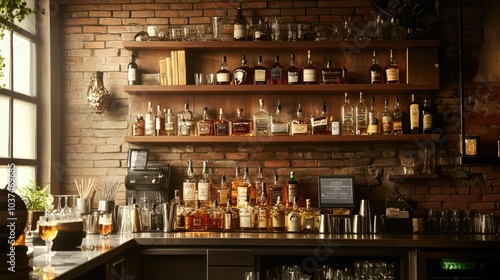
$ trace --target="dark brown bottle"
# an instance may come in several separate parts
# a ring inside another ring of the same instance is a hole
[[[234,70],[233,72],[233,76],[234,84],[236,85],[253,84],[254,76],[254,72],[253,68],[248,67],[246,63],[246,56],[242,54],[242,65]]]
[[[275,62],[271,68],[269,69],[268,78],[268,85],[285,85],[286,83],[285,69],[284,68],[279,62],[279,56],[275,56]]]
[[[262,63],[262,56],[258,56],[258,62],[256,66],[255,65],[253,69],[254,71],[254,84],[257,85],[266,85],[267,83],[266,79],[267,79],[268,74],[268,70],[267,67],[263,66]]]
[[[228,69],[227,63],[226,60],[226,56],[224,56],[223,55],[221,64],[220,69],[216,74],[216,80],[218,85],[230,85],[231,83],[231,73]]]

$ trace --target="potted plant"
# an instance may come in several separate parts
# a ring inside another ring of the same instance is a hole
[[[31,225],[31,229],[36,228],[36,224],[40,216],[44,214],[46,210],[50,210],[51,202],[50,202],[48,193],[46,192],[47,186],[43,188],[37,185],[34,181],[30,180],[27,186],[17,188],[18,193],[25,203],[27,207],[28,213],[28,225]]]

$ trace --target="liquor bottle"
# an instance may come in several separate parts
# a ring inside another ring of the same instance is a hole
[[[254,31],[254,40],[257,41],[266,41],[268,36],[267,35],[267,31],[265,23],[264,24],[260,18],[257,26]]]
[[[193,113],[189,108],[189,104],[187,100],[184,106],[184,110],[178,113],[178,135],[181,136],[189,136],[194,134],[194,122]]]
[[[281,197],[277,197],[277,201],[275,205],[273,206],[271,214],[271,229],[274,231],[285,231],[285,210],[281,200]]]
[[[237,115],[236,119],[232,120],[231,123],[231,135],[240,136],[252,136],[253,134],[253,120],[248,119],[244,117],[242,108],[238,108],[240,109],[237,109]]]
[[[208,108],[204,107],[202,119],[197,122],[197,135],[200,136],[213,136],[214,134],[214,121],[208,117]]]
[[[252,184],[249,175],[249,171],[248,167],[244,167],[244,174],[239,185],[237,185],[237,203],[235,207],[240,208],[244,206],[245,202],[247,202],[251,203],[251,205],[255,204],[255,188]]]
[[[198,199],[201,203],[202,207],[207,207],[209,204],[211,198],[210,197],[210,191],[212,182],[210,178],[208,167],[208,160],[204,160],[203,163],[202,173],[202,177],[198,180],[197,185],[197,189]]]
[[[325,100],[321,108],[321,114],[318,109],[314,116],[311,117],[311,131],[312,135],[330,135],[330,132],[331,118],[327,112],[326,109],[326,102]]]
[[[219,205],[222,206],[226,206],[228,201],[228,198],[231,194],[231,190],[227,185],[226,177],[225,172],[221,178],[221,180],[220,187],[218,191],[218,197]]]
[[[194,202],[197,198],[197,181],[194,175],[193,168],[193,164],[191,160],[189,160],[188,163],[187,171],[187,175],[183,183],[183,201],[186,203],[190,203]]]
[[[373,84],[378,84],[382,83],[382,70],[381,66],[380,66],[376,55],[376,51],[374,49],[373,51],[373,55],[371,68],[370,66],[369,71],[370,83]]]
[[[248,84],[253,84],[254,80],[254,72],[253,68],[247,66],[246,61],[246,56],[242,54],[242,65],[234,70],[233,73],[233,77],[234,83],[235,85]]]
[[[136,117],[135,121],[133,124],[132,135],[135,136],[144,136],[145,134],[145,123],[144,118],[140,115],[138,114]]]
[[[309,135],[310,133],[310,124],[306,118],[304,117],[300,104],[299,104],[297,109],[296,116],[292,121],[291,126],[291,135]]]
[[[220,208],[217,200],[214,200],[212,206],[212,207],[207,210],[207,229],[210,230],[220,230],[224,229],[224,220],[225,212]]]
[[[176,135],[175,122],[175,117],[172,112],[171,109],[167,109],[166,112],[164,109],[165,115],[165,135],[168,136],[174,136]]]
[[[144,192],[144,196],[141,199],[140,211],[141,223],[141,230],[143,231],[151,229],[151,212],[149,208],[148,198],[146,196]]]
[[[314,223],[315,217],[314,212],[311,206],[311,201],[310,199],[306,199],[306,207],[301,213],[301,231],[306,232],[310,232],[314,231]]]
[[[231,73],[228,69],[226,58],[226,56],[224,56],[223,55],[221,64],[220,69],[216,74],[216,81],[218,85],[230,85],[231,83]]]
[[[379,112],[376,107],[375,102],[375,98],[373,95],[372,97],[370,110],[368,112],[368,121],[367,134],[370,135],[375,135],[380,134],[380,116]]]
[[[403,114],[401,108],[400,110],[399,98],[400,97],[396,96],[395,101],[393,112],[392,123],[393,121],[393,134],[398,135],[404,134],[403,133],[403,125],[402,127],[403,119]]]
[[[388,97],[386,95],[384,103],[384,109],[382,115],[382,134],[387,135],[392,134],[393,132],[393,115],[390,110]]]
[[[270,85],[285,85],[286,83],[285,69],[284,68],[279,62],[279,56],[275,56],[275,62],[270,68],[268,72],[268,80],[267,84]]]
[[[356,121],[355,123],[356,135],[366,135],[367,133],[367,107],[364,102],[363,95],[362,97],[362,92],[360,92],[360,98],[359,103],[355,106]]]
[[[306,84],[317,84],[318,81],[317,76],[318,78],[317,68],[313,63],[311,58],[310,51],[311,50],[308,50],[307,59],[307,65],[306,65],[302,68],[301,75],[302,79],[301,83]]]
[[[224,216],[224,230],[234,230],[238,229],[239,225],[239,219],[238,214],[237,212],[233,210],[231,200],[233,199],[228,199],[227,201],[226,210]]]
[[[416,95],[412,94],[412,99],[409,105],[410,123],[410,132],[411,134],[415,134],[420,133],[420,107],[418,103],[416,101],[415,96]]]
[[[278,99],[278,102],[275,114],[274,113],[271,117],[271,135],[274,136],[280,136],[289,135],[289,123],[281,108],[280,102]]]
[[[433,114],[432,107],[431,107],[429,99],[427,97],[424,99],[424,103],[422,109],[422,132],[425,134],[431,134],[434,128],[433,123]]]
[[[231,199],[232,205],[235,205],[236,207],[238,200],[238,187],[242,185],[243,181],[242,177],[240,176],[239,167],[235,167],[235,176],[231,182]]]
[[[136,54],[132,53],[130,59],[130,61],[127,68],[127,73],[128,85],[137,85],[138,83],[138,67],[135,61],[135,55]]]
[[[321,84],[338,84],[341,74],[341,68],[335,67],[334,68],[332,60],[329,56],[327,63],[326,68],[322,68],[320,71],[320,76]]]
[[[278,174],[275,170],[274,180],[274,184],[269,189],[269,194],[267,195],[269,202],[268,200],[268,204],[273,205],[275,205],[277,202],[279,197],[280,201],[283,198],[284,192],[283,193],[284,186],[280,183]]]
[[[291,57],[290,68],[289,66],[286,70],[287,84],[290,85],[299,84],[300,82],[300,70],[295,64],[295,55],[292,54]]]
[[[242,41],[246,40],[247,35],[246,28],[246,20],[244,14],[243,16],[242,8],[242,4],[240,4],[237,10],[237,14],[234,20],[234,31],[233,33],[234,41]]]
[[[185,228],[185,217],[186,213],[183,202],[181,201],[179,193],[179,190],[175,190],[174,193],[174,198],[171,203],[173,206],[175,203],[175,212],[176,220],[174,224],[174,229],[177,230],[184,230]]]
[[[341,134],[344,135],[355,135],[354,122],[354,111],[352,105],[350,105],[350,101],[347,92],[345,92],[345,98],[344,103],[341,108]]]
[[[290,207],[290,205],[292,205],[294,198],[298,199],[299,193],[299,182],[296,180],[294,171],[290,171],[290,178],[288,182],[287,183],[287,189],[286,194],[285,207]]]
[[[158,136],[164,136],[166,135],[165,128],[165,116],[161,109],[160,105],[157,105],[157,113],[155,117],[155,135]]]
[[[261,195],[259,201],[261,202],[257,205],[256,210],[256,218],[255,227],[257,230],[261,230],[265,231],[270,229],[270,221],[271,223],[270,214],[270,208],[267,202],[266,193],[266,183],[262,182],[260,186],[261,191]]]
[[[188,230],[195,231],[199,231],[206,230],[207,228],[207,220],[208,216],[206,212],[205,211],[201,209],[201,204],[199,200],[196,200],[195,205],[195,209],[187,214],[186,217],[186,229]]]
[[[263,169],[262,167],[258,167],[258,174],[253,186],[255,186],[256,192],[256,198],[255,205],[259,205],[260,204],[260,200],[262,196],[262,188],[259,186],[262,186],[262,183],[266,183],[264,182],[266,181],[263,175]],[[264,190],[265,192],[265,189]]]
[[[239,226],[240,230],[250,230],[254,229],[255,218],[254,213],[254,208],[249,205],[251,204],[247,201],[245,201],[243,207],[240,208],[239,213],[239,221],[240,225]]]
[[[385,75],[384,79],[387,84],[400,84],[399,68],[398,64],[397,64],[393,55],[393,51],[391,48],[390,52],[390,56],[389,61],[390,59],[389,65],[386,66],[384,70]]]
[[[265,110],[264,103],[263,99],[259,99],[259,111],[254,114],[253,117],[253,135],[256,136],[269,136],[270,134],[270,120],[269,115]]]
[[[258,61],[256,67],[255,65],[253,69],[254,71],[254,79],[253,83],[256,85],[266,85],[267,83],[268,69],[264,66],[262,64],[262,56],[258,56]]]
[[[220,108],[219,110],[219,114],[218,121],[217,119],[214,123],[214,135],[217,136],[228,136],[229,134],[230,129],[229,128],[229,123],[224,117],[224,113],[222,108]]]
[[[155,116],[152,109],[151,102],[148,102],[148,111],[146,115],[145,116],[145,136],[154,136],[155,134],[156,129],[155,128]]]
[[[293,205],[291,210],[289,210],[287,217],[287,231],[290,232],[300,232],[301,226],[301,217],[300,212],[298,209],[297,195],[293,198]]]

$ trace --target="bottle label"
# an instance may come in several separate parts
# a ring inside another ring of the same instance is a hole
[[[308,124],[292,124],[292,135],[299,134],[307,134],[308,132]]]
[[[271,132],[274,133],[284,133],[288,134],[289,130],[289,125],[287,124],[271,124]]]
[[[204,201],[208,201],[209,199],[209,197],[210,183],[202,182],[198,182],[198,200]]]
[[[270,69],[271,76],[271,80],[274,81],[280,81],[282,77],[282,75],[283,69],[281,68],[275,67]]]
[[[258,210],[258,223],[257,227],[260,228],[267,228],[268,226],[268,213],[267,209],[263,208],[259,209]]]
[[[137,69],[133,68],[129,68],[128,71],[128,81],[134,81],[134,83],[137,79]]]
[[[155,119],[149,114],[147,114],[145,120],[145,135],[148,136],[154,136],[155,134]]]
[[[191,201],[196,200],[196,183],[188,182],[184,182],[183,185],[183,200],[186,201]]]
[[[237,85],[241,84],[245,82],[247,78],[247,72],[244,70],[240,69],[236,69],[235,71],[234,69],[233,75],[235,84]]]
[[[198,135],[208,135],[212,134],[211,129],[211,123],[205,122],[198,122]]]
[[[392,130],[392,117],[390,116],[383,116],[382,119],[382,132],[385,133],[390,133]]]
[[[433,128],[433,115],[429,113],[425,113],[423,116],[423,129],[426,130],[432,130]]]
[[[248,189],[246,186],[238,186],[237,189],[237,207],[242,207],[244,206],[246,201],[247,201]]]
[[[410,108],[410,127],[413,128],[418,128],[419,126],[419,105],[417,104],[411,104],[409,110]]]
[[[326,83],[329,84],[334,83],[338,83],[339,81],[340,73],[341,75],[340,70],[334,71],[336,70],[327,69],[329,70],[323,70],[321,73],[322,83]]]
[[[317,71],[313,69],[304,69],[303,72],[303,81],[307,83],[313,83],[317,82]]]
[[[298,184],[294,183],[289,183],[288,186],[288,203],[291,204],[293,203],[294,197],[298,197]]]
[[[201,227],[202,225],[202,219],[200,218],[193,218],[193,227]]]
[[[232,229],[232,216],[234,216],[230,213],[225,213],[224,218],[224,228],[230,230],[228,229]]]
[[[304,227],[306,231],[310,231],[314,229],[314,218],[308,217],[303,217],[304,221],[303,220]]]
[[[220,124],[216,124],[215,129],[216,135],[218,136],[223,135],[221,136],[228,135],[228,124],[226,123],[218,123]]]
[[[228,73],[217,73],[216,76],[217,82],[221,83],[224,82],[224,83],[226,82],[230,82],[230,74]]]
[[[399,80],[399,69],[397,68],[388,68],[390,69],[386,69],[387,82],[398,82]]]
[[[273,204],[273,205],[277,203],[277,198],[279,197],[283,198],[283,195],[282,188],[278,187],[275,187],[271,189],[271,204]]]
[[[291,212],[288,216],[288,231],[292,232],[296,232],[300,231],[300,217],[298,212]]]
[[[255,83],[265,83],[266,81],[266,70],[255,69],[254,75]]]
[[[218,201],[219,199],[219,205],[227,205],[228,197],[229,190],[227,189],[220,189],[219,192],[219,196]]]
[[[272,227],[275,228],[283,228],[285,225],[285,217],[283,212],[279,211],[273,211],[272,218]]]
[[[332,135],[340,135],[340,123],[336,121],[332,121],[334,122],[331,122],[331,129]]]
[[[320,117],[316,118],[313,118],[312,121],[312,127],[316,128],[323,127],[326,129],[327,127],[328,122],[326,117]]]
[[[393,121],[393,130],[396,131],[402,131],[402,122],[400,121]]]
[[[250,131],[250,123],[247,121],[240,121],[236,122],[233,122],[232,128],[232,132],[233,134],[238,133],[249,133]]]
[[[166,122],[165,125],[165,132],[166,130],[167,134],[171,134],[173,133],[175,128],[174,127],[174,123],[172,122]]]
[[[380,83],[381,81],[381,72],[377,71],[372,71],[374,70],[370,71],[371,82],[372,84],[375,83]]]
[[[176,228],[178,229],[182,229],[180,228],[184,229],[185,227],[185,216],[183,215],[178,215],[180,216],[176,216]]]
[[[255,120],[255,124],[256,130],[263,131],[267,129],[268,125],[268,119],[266,118],[256,118]]]
[[[250,211],[241,211],[240,214],[240,227],[243,228],[251,228],[251,224],[252,216]]]
[[[242,24],[234,24],[234,39],[238,40],[239,39],[245,39],[246,37],[246,26]]]
[[[256,39],[260,39],[262,33],[260,32],[262,31],[256,30],[254,33],[254,38]]]
[[[366,119],[366,115],[362,114],[364,115],[358,115],[357,118],[357,126],[359,129],[363,129],[367,127]]]
[[[298,84],[299,82],[299,73],[297,72],[288,72],[288,84]]]

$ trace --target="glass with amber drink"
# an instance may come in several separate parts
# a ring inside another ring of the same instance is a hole
[[[51,256],[52,254],[51,247],[52,249],[53,241],[58,233],[57,221],[54,216],[48,215],[46,216],[42,216],[39,218],[38,225],[38,230],[40,238],[45,241],[47,249],[47,255]]]
[[[111,233],[113,228],[112,217],[112,213],[102,213],[99,215],[98,222],[98,232],[100,233],[100,237],[103,238],[108,238],[109,234]]]

